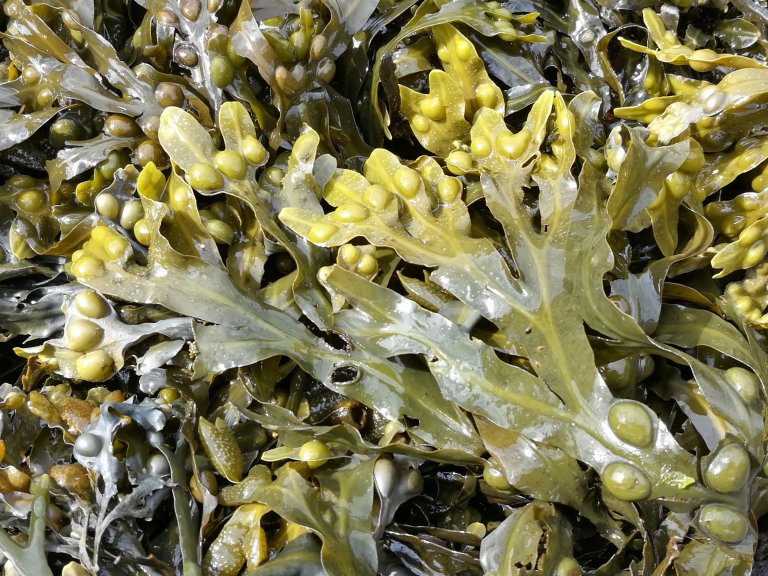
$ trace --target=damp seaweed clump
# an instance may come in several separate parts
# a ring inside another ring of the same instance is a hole
[[[83,0],[6,0],[0,20],[0,559],[5,575],[125,576],[414,575],[748,575],[755,572],[760,522],[768,509],[768,467],[765,463],[768,365],[768,12],[757,2],[390,0]]]

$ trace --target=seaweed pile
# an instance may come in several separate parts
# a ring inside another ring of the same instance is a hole
[[[0,23],[0,549],[5,575],[446,575],[749,575],[754,569],[759,520],[768,510],[766,435],[768,361],[768,10],[751,0],[574,0],[569,2],[516,0],[5,0]]]

